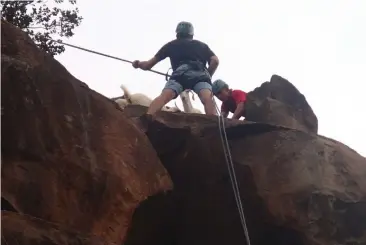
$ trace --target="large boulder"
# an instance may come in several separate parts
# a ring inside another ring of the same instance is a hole
[[[366,244],[366,159],[341,143],[315,134],[269,124],[245,122],[236,120],[226,120],[226,128],[250,236],[253,245],[331,245],[342,244],[357,245]],[[172,178],[175,187],[168,195],[160,195],[149,198],[136,211],[126,244],[131,245],[169,244],[182,245],[187,244],[196,245],[246,244],[237,209],[218,131],[218,122],[216,118],[202,115],[179,114],[159,114],[156,121],[150,124],[147,134]],[[137,117],[145,111],[143,107],[131,106],[124,111],[131,118]]]
[[[285,79],[277,75],[273,75],[269,82],[265,82],[259,87],[248,93],[248,99],[246,105],[246,119],[250,121],[266,123],[280,125],[299,130],[311,133],[317,133],[318,129],[318,121],[316,116],[307,101],[304,95],[301,94],[295,86]]]
[[[27,35],[9,23],[1,21],[1,104],[2,108],[1,125],[1,143],[2,163],[1,168],[2,208],[43,219],[45,225],[49,222],[56,223],[80,233],[103,237],[105,244],[113,242],[120,244],[124,239],[135,208],[147,197],[173,188],[171,180],[146,136],[127,118],[121,112],[116,104],[103,96],[91,90],[87,86],[76,79],[58,62],[38,49]],[[9,216],[3,224],[3,229],[9,223],[13,216]],[[75,244],[70,241],[55,244]]]
[[[140,130],[137,118],[147,110],[140,106],[129,106],[122,112],[115,103],[93,91],[70,75],[58,62],[38,50],[27,36],[9,24],[2,22],[2,208],[9,211],[2,213],[2,242],[10,244],[93,244],[158,245],[198,245],[246,244],[223,152],[216,117],[193,114],[159,112],[144,136]],[[366,159],[339,142],[317,135],[316,117],[306,107],[305,99],[288,81],[268,82],[248,95],[248,118],[255,122],[226,119],[226,129],[252,245],[366,245]],[[280,106],[277,111],[262,106],[262,101],[275,101]],[[257,106],[258,114],[252,109],[251,104]],[[267,116],[265,110],[272,114]]]

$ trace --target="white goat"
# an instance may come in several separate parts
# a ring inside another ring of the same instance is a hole
[[[128,104],[140,105],[144,106],[149,107],[152,101],[149,97],[141,93],[139,93],[131,94],[127,88],[123,84],[119,87],[123,90],[124,94],[121,98],[114,99],[115,102],[119,105],[121,109],[124,109]],[[161,109],[164,111],[175,112],[180,112],[180,109],[177,107],[171,107],[165,106]]]
[[[186,89],[180,94],[180,98],[181,98],[183,104],[184,112],[189,113],[193,113],[202,114],[202,112],[198,109],[194,108],[192,104],[189,96],[189,92],[192,92],[193,95],[192,98],[194,101],[194,95],[192,91],[188,89]],[[178,107],[175,102],[175,105],[178,109]]]

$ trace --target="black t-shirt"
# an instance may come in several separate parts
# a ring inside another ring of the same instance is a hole
[[[171,41],[166,44],[157,52],[155,56],[159,61],[163,60],[169,56],[171,64],[173,71],[181,64],[185,62],[194,61],[199,61],[206,66],[206,63],[209,63],[211,57],[215,55],[213,51],[209,48],[207,44],[197,40],[187,39],[176,39]]]

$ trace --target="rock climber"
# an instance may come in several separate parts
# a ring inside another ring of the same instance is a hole
[[[212,91],[215,96],[220,100],[223,102],[221,106],[221,114],[226,118],[228,117],[229,113],[229,112],[233,113],[232,119],[240,119],[241,116],[245,117],[245,105],[247,97],[247,93],[243,91],[239,90],[234,90],[230,89],[227,83],[220,79],[218,79],[213,82],[212,87]]]
[[[212,92],[211,77],[215,72],[219,64],[219,60],[215,53],[210,49],[208,45],[198,40],[193,40],[194,32],[193,24],[183,21],[176,26],[176,39],[167,43],[156,53],[154,57],[147,61],[141,61],[137,60],[132,63],[133,68],[139,68],[143,70],[149,70],[159,62],[169,57],[173,71],[171,77],[158,97],[153,100],[146,114],[149,119],[166,104],[177,97],[184,89],[191,89],[198,94],[204,106],[206,114],[212,115],[216,115],[215,105],[212,99]],[[208,62],[208,68],[205,67]]]

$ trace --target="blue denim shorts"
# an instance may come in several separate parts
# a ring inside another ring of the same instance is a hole
[[[172,89],[175,93],[175,98],[186,89],[192,89],[197,95],[203,89],[207,89],[212,91],[212,85],[206,81],[211,81],[211,78],[209,74],[206,70],[194,70],[188,65],[184,65],[179,66],[173,73],[172,76],[169,80],[165,85],[164,89]],[[179,77],[180,81],[179,82],[173,77]]]

